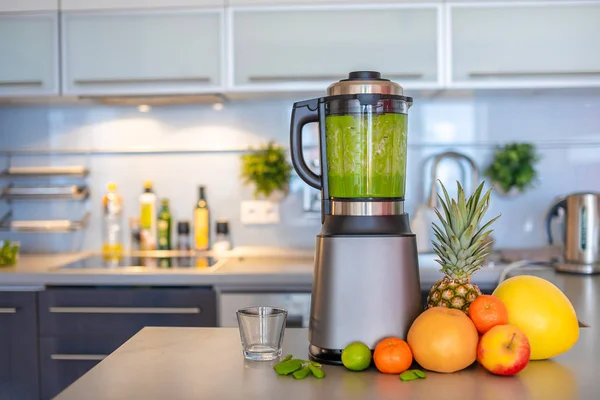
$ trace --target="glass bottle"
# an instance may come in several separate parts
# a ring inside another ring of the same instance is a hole
[[[168,199],[161,199],[161,208],[159,211],[157,219],[157,225],[158,247],[159,250],[171,250],[171,220],[172,222],[171,214],[169,208],[169,203]]]
[[[229,232],[229,224],[228,220],[224,219],[220,219],[216,221],[216,234],[215,241],[212,248],[215,252],[226,251],[230,250],[232,246],[231,247],[231,242]]]
[[[140,225],[141,247],[142,250],[156,250],[157,233],[156,208],[157,198],[153,190],[152,182],[146,181],[144,184],[144,191],[140,196],[139,200],[140,206]]]
[[[122,214],[123,209],[122,204],[122,197],[116,191],[118,186],[113,182],[107,183],[107,191],[102,200],[103,212],[103,256],[110,258],[121,258],[123,250],[123,237]]]
[[[194,246],[195,250],[202,251],[208,250],[210,247],[210,216],[208,204],[205,195],[205,190],[204,186],[199,186],[199,198],[194,213]]]

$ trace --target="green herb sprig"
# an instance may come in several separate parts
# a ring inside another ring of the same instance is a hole
[[[322,379],[325,377],[325,373],[322,369],[322,365],[318,363],[300,359],[294,359],[292,355],[290,354],[282,358],[280,362],[273,367],[275,371],[278,375],[286,376],[291,374],[296,380],[304,379],[310,375],[312,375],[318,379]]]
[[[416,369],[412,370],[408,370],[400,374],[400,380],[405,381],[410,381],[420,379],[425,379],[427,375],[423,371]]]

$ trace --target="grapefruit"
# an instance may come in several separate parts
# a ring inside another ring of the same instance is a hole
[[[524,275],[520,275],[505,280],[496,288],[493,295],[501,299],[507,307],[509,323],[517,326],[525,333],[529,340],[531,348],[531,360],[539,360],[551,358],[567,351],[577,342],[579,335],[579,327],[575,311],[569,300],[560,289],[550,282],[540,277]]]
[[[474,324],[468,316],[460,310],[443,307],[433,307],[420,314],[413,323],[408,332],[407,341],[412,351],[414,359],[425,369],[437,372],[449,373],[461,370],[471,365],[476,359],[476,353],[479,336]]]

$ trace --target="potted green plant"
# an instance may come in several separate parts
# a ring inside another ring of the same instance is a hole
[[[253,193],[255,198],[265,198],[274,201],[280,200],[286,196],[288,191],[291,171],[292,167],[287,160],[287,153],[285,149],[270,141],[267,145],[262,146],[258,149],[252,149],[247,153],[242,155],[242,169],[241,176],[245,185],[254,185],[254,191]]]
[[[536,151],[535,145],[531,143],[520,143],[512,142],[496,149],[492,163],[488,166],[484,173],[492,182],[497,192],[504,195],[515,195],[523,192],[532,187],[533,187],[537,174],[535,167],[540,158]]]
[[[20,243],[18,242],[7,240],[0,240],[0,267],[7,266],[11,266],[16,264],[18,260],[20,245]]]

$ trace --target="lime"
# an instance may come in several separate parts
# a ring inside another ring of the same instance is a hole
[[[353,342],[346,346],[342,352],[341,359],[344,366],[348,369],[354,371],[360,371],[364,370],[369,367],[372,358],[372,354],[370,348],[365,344],[361,342]]]

